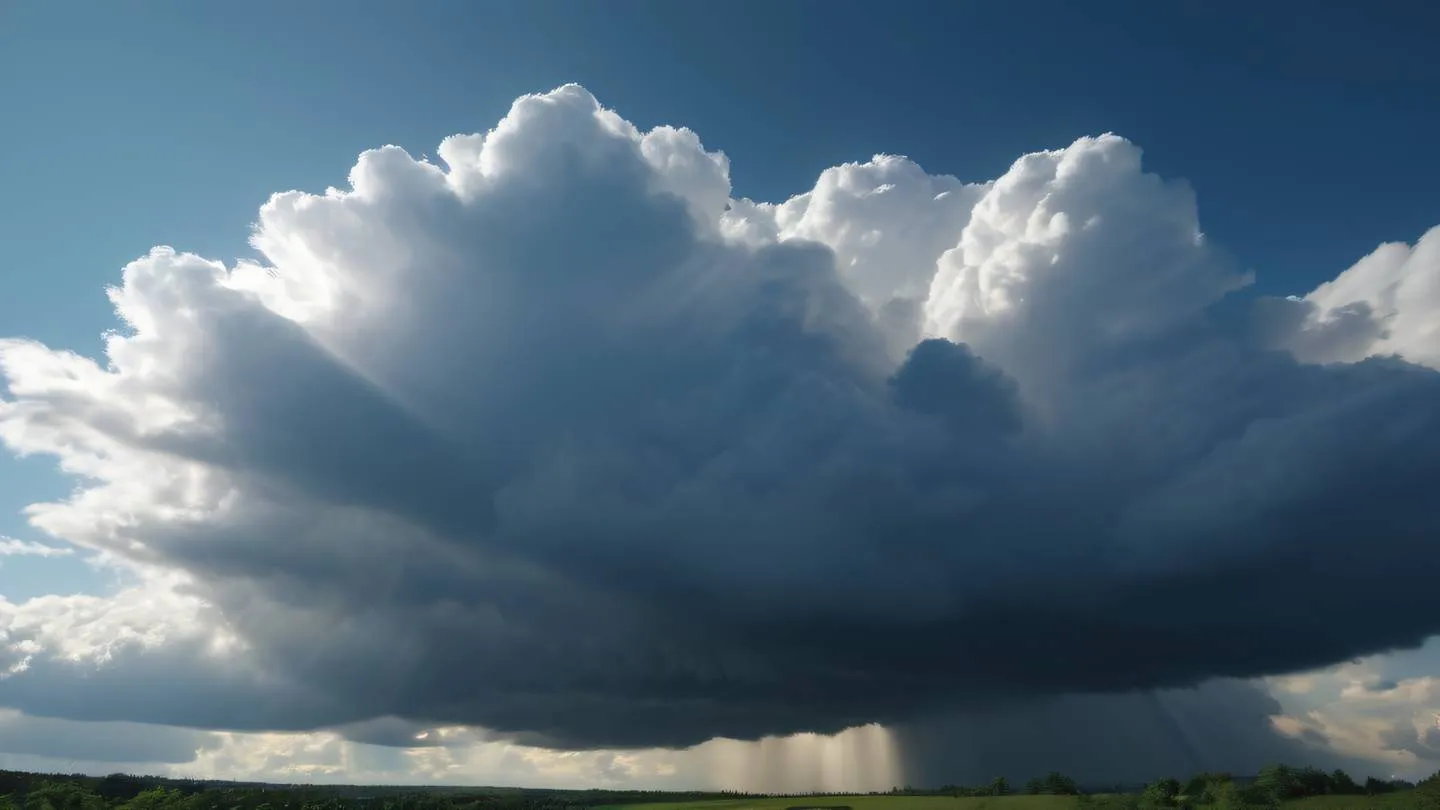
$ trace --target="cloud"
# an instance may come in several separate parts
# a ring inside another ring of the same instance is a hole
[[[3,536],[0,536],[0,558],[11,556],[33,556],[46,557],[65,556],[72,553],[74,549],[57,547],[35,542],[20,540]]]
[[[1418,649],[1388,655],[1367,657],[1300,675],[1307,687],[1304,691],[1282,690],[1277,693],[1284,710],[1273,718],[1276,729],[1294,739],[1305,740],[1343,755],[1363,759],[1384,767],[1377,775],[1394,774],[1411,780],[1430,776],[1440,768],[1440,682],[1430,674],[1435,671],[1440,640],[1433,639]]]
[[[374,739],[374,727],[399,728],[399,721],[382,720],[356,735],[353,728],[304,732],[272,733],[202,732],[163,726],[117,723],[85,723],[28,717],[15,712],[0,712],[0,768],[44,772],[107,774],[119,771],[189,778],[341,784],[520,785],[569,789],[737,789],[770,792],[887,790],[905,781],[890,733],[874,725],[850,730],[834,736],[806,735],[756,741],[714,740],[690,749],[560,751],[519,745],[459,727],[428,729],[421,740]]]
[[[97,763],[180,763],[192,761],[198,752],[214,744],[215,734],[188,729],[127,723],[92,723],[31,717],[12,710],[0,710],[0,754],[19,754],[63,760],[79,760]]]
[[[1424,234],[1414,246],[1402,243],[1385,243],[1344,272],[1302,297],[1264,302],[1263,316],[1275,344],[1293,352],[1298,357],[1311,362],[1353,362],[1372,355],[1393,354],[1433,367],[1440,366],[1440,225]]]
[[[1217,679],[1191,689],[1156,690],[1143,693],[1063,696],[1033,700],[1021,705],[986,707],[948,718],[928,718],[897,728],[896,739],[910,779],[914,784],[982,783],[1000,773],[1017,782],[1058,770],[1093,786],[1146,783],[1162,776],[1181,776],[1201,772],[1257,773],[1262,767],[1278,762],[1344,769],[1363,779],[1366,774],[1388,775],[1389,770],[1365,756],[1333,751],[1328,740],[1293,732],[1289,726],[1277,735],[1275,717],[1284,717],[1282,706],[1255,682]]]
[[[262,209],[251,241],[264,258],[230,267],[162,246],[128,265],[110,297],[125,327],[107,337],[105,363],[23,340],[0,341],[0,438],[13,452],[52,455],[82,486],[69,500],[30,507],[31,523],[56,538],[127,561],[142,582],[111,601],[56,597],[0,606],[7,671],[0,702],[34,715],[274,732],[339,728],[386,737],[377,717],[427,727],[478,727],[498,739],[563,748],[648,747],[841,728],[1081,692],[1111,693],[1288,672],[1420,642],[1440,628],[1439,558],[1421,553],[1439,516],[1430,491],[1440,468],[1440,375],[1427,366],[1423,290],[1388,296],[1389,274],[1348,270],[1343,293],[1315,292],[1315,308],[1356,299],[1386,317],[1391,338],[1324,366],[1301,350],[1309,324],[1258,304],[1243,327],[1213,314],[1250,282],[1201,232],[1190,188],[1143,172],[1137,146],[1110,134],[1020,158],[1002,178],[968,185],[891,156],[829,169],[811,192],[776,206],[730,197],[727,162],[686,129],[639,131],[575,85],[520,100],[490,133],[447,138],[435,166],[390,146],[361,154],[345,190],[277,193]],[[1431,271],[1430,236],[1404,259],[1406,279]]]
[[[530,747],[499,740],[479,740],[471,730],[452,728],[435,731],[432,745],[401,747],[363,743],[333,731],[290,733],[214,733],[215,743],[197,752],[193,760],[163,769],[176,776],[293,782],[392,784],[514,785],[576,789],[740,789],[754,791],[804,791],[820,787],[832,791],[886,790],[903,781],[888,732],[872,726],[849,730],[833,737],[811,735],[747,742],[715,740],[687,750],[617,751],[613,750],[561,751]]]

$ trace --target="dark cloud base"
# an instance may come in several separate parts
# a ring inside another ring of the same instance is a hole
[[[1318,744],[1309,745],[1277,735],[1267,718],[1282,712],[1279,705],[1258,684],[1218,679],[1195,689],[1149,692],[1142,694],[1076,695],[1030,700],[1020,705],[1001,705],[957,715],[930,718],[897,726],[894,732],[908,782],[915,785],[980,784],[1002,774],[1015,783],[1058,770],[1092,786],[1145,784],[1158,778],[1208,772],[1254,774],[1267,765],[1278,763],[1304,764],[1329,770],[1340,767],[1352,775],[1388,778],[1389,773],[1375,764],[1337,755]]]

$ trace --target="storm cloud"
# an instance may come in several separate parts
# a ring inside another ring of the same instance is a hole
[[[1280,704],[1255,682],[1215,679],[1193,689],[1165,689],[1134,693],[1085,694],[1043,697],[903,724],[895,732],[907,778],[916,785],[981,784],[1001,773],[1018,782],[1056,771],[1073,775],[1091,787],[1143,784],[1163,776],[1207,772],[1253,774],[1273,762],[1300,763],[1329,770],[1339,767],[1363,779],[1368,774],[1387,776],[1391,769],[1372,760],[1338,753],[1325,739],[1293,739],[1277,732],[1274,719],[1283,716]]]
[[[72,721],[31,717],[9,710],[0,710],[0,755],[11,754],[108,763],[183,763],[193,759],[199,751],[215,747],[216,743],[211,734],[194,730],[123,723],[83,723]]]
[[[965,184],[890,155],[825,171],[813,190],[776,206],[731,197],[727,160],[682,128],[641,132],[574,85],[520,100],[492,131],[446,139],[436,165],[389,146],[361,154],[345,190],[279,193],[263,206],[251,242],[264,259],[228,266],[162,246],[127,266],[110,296],[124,328],[108,336],[104,363],[23,340],[0,341],[0,440],[17,453],[54,455],[81,487],[68,501],[31,507],[32,523],[53,536],[127,562],[140,577],[119,620],[77,599],[0,605],[0,703],[34,715],[241,729],[353,728],[386,741],[430,724],[477,726],[523,742],[566,748],[666,746],[883,723],[1083,692],[1112,693],[1288,672],[1411,645],[1440,630],[1434,482],[1440,479],[1440,230],[1409,246],[1387,246],[1304,299],[1245,299],[1250,277],[1202,235],[1190,187],[1143,172],[1139,148],[1113,134],[1022,157],[998,180]],[[1247,318],[1220,318],[1215,307],[1239,300]]]

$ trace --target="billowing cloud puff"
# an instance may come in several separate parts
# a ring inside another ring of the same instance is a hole
[[[231,267],[163,247],[128,265],[111,298],[125,328],[108,337],[104,363],[22,340],[0,341],[0,437],[14,452],[50,454],[83,485],[68,501],[31,507],[37,528],[131,564],[145,579],[115,616],[77,598],[1,605],[0,703],[34,714],[241,729],[339,728],[380,738],[430,726],[476,726],[522,742],[568,747],[662,746],[907,720],[934,711],[1078,692],[1110,692],[1291,671],[1418,642],[1440,629],[1440,556],[1430,552],[1440,471],[1440,375],[1431,369],[1436,238],[1368,260],[1312,294],[1298,317],[1270,301],[1244,329],[1211,310],[1250,281],[1203,238],[1189,188],[1143,172],[1137,147],[1111,134],[1021,158],[997,181],[967,185],[891,156],[828,170],[813,190],[778,206],[731,198],[727,162],[686,129],[637,130],[576,86],[521,99],[490,133],[446,139],[437,166],[390,146],[362,154],[344,190],[279,193],[262,208],[252,241],[264,259]],[[1378,332],[1321,357],[1315,333],[1359,310]]]
[[[1440,225],[1428,231],[1414,246],[1401,243],[1385,243],[1330,282],[1326,282],[1302,298],[1264,302],[1269,309],[1273,340],[1302,359],[1313,362],[1353,362],[1376,354],[1392,354],[1433,367],[1440,367]]]
[[[1419,649],[1355,660],[1319,671],[1272,679],[1274,691],[1284,706],[1284,713],[1275,717],[1275,725],[1283,734],[1380,765],[1375,769],[1413,779],[1431,776],[1440,766],[1440,679],[1435,678],[1440,639],[1434,639]]]

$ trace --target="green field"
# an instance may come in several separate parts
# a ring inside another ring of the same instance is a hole
[[[1318,796],[1284,802],[1285,809],[1295,808],[1299,810],[1412,810],[1416,808],[1432,806],[1420,803],[1416,793],[1411,790],[1375,796]]]
[[[1001,797],[976,797],[863,795],[857,796],[794,797],[683,802],[663,802],[600,806],[593,810],[787,810],[791,808],[821,808],[845,806],[853,810],[1070,810],[1085,807],[1078,797],[1016,795]],[[1299,810],[1410,810],[1417,807],[1415,793],[1408,791],[1376,796],[1326,796],[1286,801],[1283,808]]]
[[[793,797],[665,803],[650,803],[602,806],[594,810],[786,810],[790,808],[808,808],[847,807],[851,810],[1031,810],[1068,810],[1077,806],[1077,797],[1057,796],[1034,796],[978,797],[862,795],[856,796]]]

